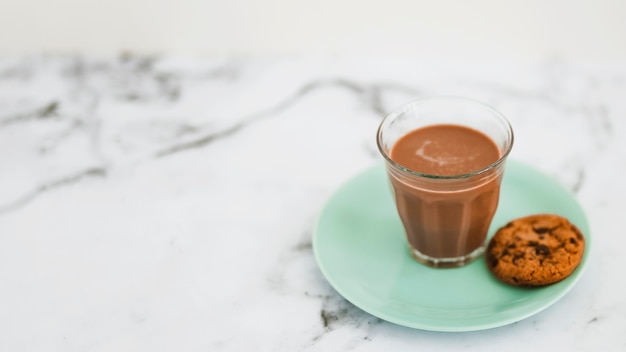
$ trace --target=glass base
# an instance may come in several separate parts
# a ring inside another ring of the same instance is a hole
[[[466,265],[472,262],[483,254],[485,250],[486,244],[485,243],[470,253],[464,256],[453,257],[447,258],[437,258],[431,257],[422,253],[416,249],[410,246],[410,252],[413,258],[417,261],[425,265],[436,268],[452,268],[461,267]]]

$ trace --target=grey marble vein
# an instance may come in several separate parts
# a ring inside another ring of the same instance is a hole
[[[53,101],[38,108],[33,111],[15,115],[0,118],[0,128],[3,127],[18,123],[22,123],[34,120],[52,118],[50,117],[58,116],[57,113],[59,106],[59,101]]]
[[[33,201],[39,197],[47,193],[66,186],[75,184],[86,179],[95,178],[101,178],[107,176],[107,169],[100,167],[92,167],[67,176],[62,178],[50,180],[37,186],[32,190],[28,191],[17,199],[4,204],[0,204],[0,215],[10,212],[15,211]]]
[[[228,137],[253,124],[277,115],[295,104],[300,100],[317,90],[336,87],[343,88],[351,92],[376,114],[382,116],[389,111],[389,107],[383,105],[383,96],[386,91],[398,91],[410,94],[417,94],[415,90],[409,87],[398,84],[362,84],[349,80],[338,78],[329,80],[328,79],[310,82],[297,89],[294,93],[268,108],[238,119],[238,122],[225,129],[215,132],[211,132],[191,140],[169,146],[156,152],[154,156],[159,157],[166,156],[191,149],[201,148],[212,142],[223,138]]]

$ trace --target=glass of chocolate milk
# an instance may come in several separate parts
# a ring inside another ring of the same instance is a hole
[[[507,119],[492,107],[471,99],[456,97],[429,97],[413,101],[386,115],[378,130],[377,137],[378,147],[386,162],[386,166],[399,216],[404,226],[411,254],[417,261],[432,267],[458,267],[468,264],[483,253],[489,228],[498,205],[500,188],[506,159],[513,145],[513,131]]]

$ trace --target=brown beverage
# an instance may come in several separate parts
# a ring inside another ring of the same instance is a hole
[[[493,175],[466,189],[458,190],[453,188],[436,190],[421,188],[413,182],[408,182],[401,177],[391,177],[398,211],[406,231],[408,241],[412,247],[424,255],[436,258],[448,258],[465,256],[480,248],[484,243],[489,226],[498,204],[499,194],[500,175]],[[467,174],[483,169],[497,161],[501,156],[498,146],[486,135],[476,130],[458,125],[442,124],[418,128],[401,137],[393,146],[390,153],[390,158],[401,166],[416,172],[434,176],[451,176]],[[466,233],[460,237],[464,239],[459,241],[459,232]]]
[[[403,224],[412,256],[418,261],[433,267],[453,267],[462,266],[474,260],[482,254],[490,225],[498,204],[500,185],[507,157],[513,145],[513,131],[505,117],[493,108],[474,100],[457,97],[430,97],[418,99],[400,107],[386,116],[379,127],[377,135],[378,148],[385,160],[399,216]]]

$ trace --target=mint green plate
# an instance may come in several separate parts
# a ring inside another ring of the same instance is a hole
[[[331,198],[322,211],[313,236],[313,245],[316,259],[323,274],[340,295],[364,311],[387,321],[412,328],[437,331],[468,331],[492,328],[516,322],[537,313],[555,303],[571,289],[580,277],[588,259],[591,240],[589,226],[583,211],[573,196],[558,183],[527,165],[509,159],[502,186],[500,204],[491,227],[490,235],[513,218],[538,213],[555,213],[569,218],[586,235],[586,248],[583,260],[574,273],[561,282],[541,288],[520,288],[501,283],[488,271],[483,257],[464,267],[451,269],[434,269],[415,262],[409,254],[401,223],[397,215],[383,164],[364,171],[342,186]]]

